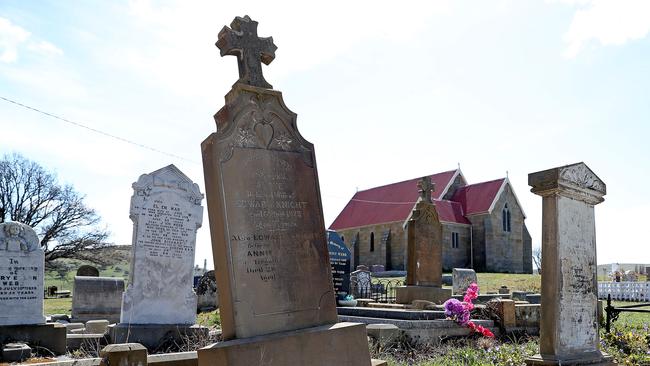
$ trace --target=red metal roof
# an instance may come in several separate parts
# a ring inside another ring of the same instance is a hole
[[[419,196],[417,184],[421,177],[357,192],[329,228],[336,231],[345,228],[365,226],[367,225],[406,220]],[[439,198],[458,170],[452,170],[432,175],[430,177],[436,188],[432,197]],[[460,214],[461,207],[451,204],[442,203],[439,213],[442,221],[451,221]],[[440,211],[444,212],[450,220],[443,220]]]
[[[406,220],[410,214],[419,195],[417,185],[421,177],[357,192],[348,203],[331,225],[330,230],[336,230]],[[436,188],[433,195],[440,221],[464,224],[471,224],[465,215],[487,211],[494,200],[504,180],[502,179],[465,186],[458,189],[450,200],[441,200],[441,195],[458,170],[453,170],[436,174],[430,176]]]
[[[490,208],[505,179],[505,178],[469,185],[458,188],[451,199],[452,201],[459,202],[462,206],[464,214],[469,215],[487,212]]]

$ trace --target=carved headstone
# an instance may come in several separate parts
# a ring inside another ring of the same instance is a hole
[[[197,297],[193,290],[193,272],[197,229],[201,227],[203,208],[201,204],[203,197],[198,186],[172,164],[151,173],[142,175],[133,185],[134,193],[131,200],[130,218],[134,222],[132,250],[132,259],[129,285],[123,296],[121,318],[120,322],[127,324],[194,324],[196,319]]]
[[[371,290],[372,280],[371,271],[361,269],[351,272],[350,277],[350,290],[352,295],[356,298],[370,298],[372,294],[371,295]]]
[[[410,303],[414,300],[425,300],[437,303],[445,302],[451,295],[450,291],[442,288],[442,228],[435,205],[431,202],[431,191],[435,188],[429,177],[424,177],[417,183],[420,196],[409,217],[404,224],[407,237],[407,269],[406,286],[396,288],[397,303]]]
[[[594,206],[602,202],[606,191],[606,186],[583,162],[566,166],[529,174],[528,180],[532,192],[543,197],[542,228],[542,248],[544,263],[542,270],[542,307],[540,331],[540,354],[528,360],[527,364],[566,364],[599,363],[608,364],[610,359],[599,350],[596,249]]]
[[[42,324],[46,322],[43,313],[44,281],[44,253],[37,235],[31,227],[25,224],[14,222],[4,222],[0,226],[0,325],[19,325]]]
[[[365,328],[362,324],[337,323],[336,297],[333,286],[314,150],[314,146],[303,138],[297,129],[296,115],[287,108],[279,91],[272,90],[262,75],[261,62],[271,63],[276,48],[271,38],[258,38],[257,23],[246,16],[237,18],[220,32],[217,44],[223,55],[236,55],[241,76],[227,95],[225,105],[216,115],[217,132],[210,135],[202,144],[203,165],[219,299],[223,341],[198,351],[199,364],[248,365],[254,364],[275,365],[370,365]]]
[[[350,281],[351,259],[351,253],[350,251],[335,231],[328,231],[328,247],[334,288],[338,300],[342,299],[350,293]]]

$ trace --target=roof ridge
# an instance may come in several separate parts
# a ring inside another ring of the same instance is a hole
[[[418,177],[413,178],[400,181],[387,184],[381,185],[366,189],[357,191],[355,194],[356,196],[356,193],[364,192],[379,188],[386,187],[403,183],[419,179],[420,179],[424,176],[418,176]],[[426,175],[425,176],[432,177],[430,176],[438,175],[446,173],[454,172],[458,170],[458,168],[450,170],[449,170]]]
[[[476,183],[468,184],[464,186],[459,187],[458,189],[466,188],[468,187],[475,186],[483,184],[492,183],[499,181],[503,181],[507,179],[507,177],[502,177],[504,178],[499,178],[491,180],[480,182]]]

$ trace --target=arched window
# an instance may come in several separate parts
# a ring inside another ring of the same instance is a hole
[[[370,237],[370,252],[374,252],[375,247],[374,242],[374,232],[371,232]]]
[[[504,232],[511,232],[511,214],[507,204],[506,203],[502,211],[502,227]]]

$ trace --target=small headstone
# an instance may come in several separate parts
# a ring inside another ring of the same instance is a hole
[[[464,295],[468,287],[473,283],[478,283],[476,272],[472,269],[458,268],[454,268],[452,271],[453,293],[456,295]]]
[[[328,249],[334,287],[338,301],[344,299],[350,292],[350,279],[351,257],[351,253],[335,231],[327,231]]]
[[[107,332],[107,328],[109,324],[109,320],[89,320],[91,321],[87,321],[85,325],[86,333],[93,334],[103,334]]]
[[[151,173],[142,175],[133,185],[134,193],[131,199],[130,217],[134,224],[134,241],[132,245],[132,270],[128,287],[123,296],[122,309],[120,322],[124,324],[194,324],[196,319],[197,297],[193,290],[193,274],[197,229],[201,227],[203,210],[201,203],[203,196],[198,186],[172,164]]]
[[[214,310],[218,308],[218,292],[214,270],[210,270],[205,273],[199,278],[197,286],[195,290],[197,294],[198,299],[197,306],[198,310],[202,312],[210,311]]]
[[[510,291],[508,287],[504,285],[505,286],[501,286],[498,291],[499,294],[509,294],[509,290]]]
[[[113,323],[119,322],[120,318],[122,298],[125,286],[123,278],[105,277],[75,276],[73,284],[73,288],[72,309],[71,313],[73,321],[82,322],[97,319],[106,319]]]
[[[45,323],[45,318],[43,314],[44,276],[44,253],[36,233],[30,226],[15,222],[0,223],[0,310],[0,325],[18,325],[41,324]]]
[[[56,286],[49,286],[47,289],[47,293],[48,297],[55,297],[58,290],[58,287]]]
[[[385,271],[385,267],[384,265],[380,265],[376,264],[371,266],[371,272],[383,272]]]
[[[371,289],[372,281],[371,272],[367,270],[358,270],[350,273],[350,291],[352,295],[356,298],[367,298],[371,297]]]
[[[531,304],[541,304],[542,299],[542,295],[540,294],[527,294],[526,297],[526,301]]]
[[[453,279],[452,274],[443,274],[442,277],[442,284],[445,286],[452,286],[453,284]]]
[[[99,277],[99,271],[96,267],[89,265],[83,265],[78,268],[76,275],[77,276]]]

